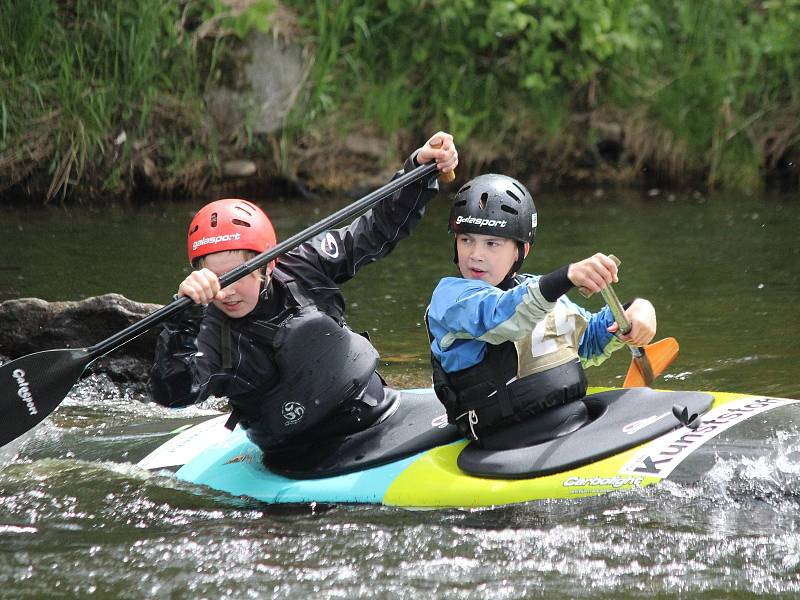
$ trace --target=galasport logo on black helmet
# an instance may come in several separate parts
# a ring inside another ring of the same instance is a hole
[[[504,175],[494,174],[485,174],[477,177],[468,182],[456,193],[451,206],[449,221],[449,232],[454,233],[473,233],[508,238],[525,243],[533,243],[537,224],[537,215],[533,199],[527,189],[516,179]]]

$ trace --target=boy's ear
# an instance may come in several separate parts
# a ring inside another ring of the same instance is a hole
[[[522,258],[526,258],[528,255],[530,250],[531,244],[527,242],[525,243],[524,244],[524,257]]]

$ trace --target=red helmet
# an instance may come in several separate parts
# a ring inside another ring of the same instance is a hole
[[[212,253],[231,250],[250,250],[260,253],[277,244],[275,231],[271,222],[264,212],[251,202],[240,199],[222,199],[207,204],[195,215],[190,224],[188,234],[188,254],[190,262]]]

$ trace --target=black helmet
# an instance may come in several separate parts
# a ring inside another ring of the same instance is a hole
[[[473,179],[460,188],[453,199],[449,220],[449,231],[456,234],[465,233],[481,234],[513,239],[523,243],[533,243],[537,224],[537,212],[531,195],[521,183],[508,176],[496,174],[484,174]]]

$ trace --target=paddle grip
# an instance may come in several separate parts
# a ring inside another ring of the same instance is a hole
[[[630,323],[625,315],[623,307],[610,282],[601,290],[601,294],[609,307],[619,327],[619,333],[623,335],[628,333],[631,329]],[[614,254],[608,255],[615,263],[618,267],[622,263]]]
[[[601,294],[609,307],[619,327],[618,335],[623,335],[628,333],[631,329],[631,325],[624,313],[624,309],[611,284],[609,284],[601,290]],[[633,362],[638,368],[643,378],[645,385],[650,386],[653,382],[655,378],[651,364],[645,352],[642,348],[636,346],[628,345],[630,351],[633,358]],[[621,262],[615,255],[611,254],[609,256],[619,268]]]
[[[451,171],[447,173],[442,173],[438,176],[438,180],[443,183],[449,183],[455,180],[455,171]],[[436,148],[440,147],[443,143],[443,140],[439,139],[437,144],[431,144],[431,147]]]

